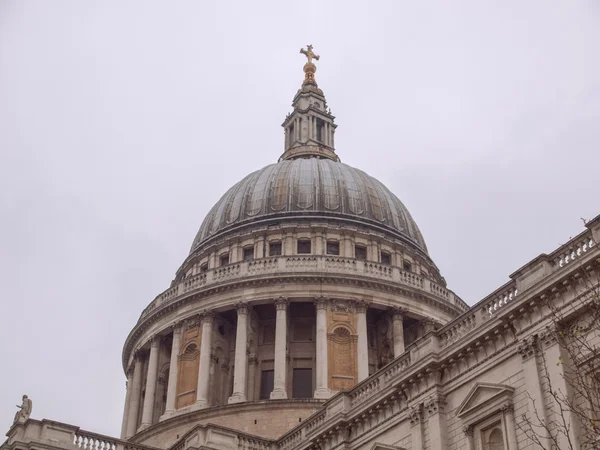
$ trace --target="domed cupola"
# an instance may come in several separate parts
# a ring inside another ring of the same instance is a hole
[[[168,447],[198,425],[212,423],[275,439],[319,410],[323,402],[337,392],[353,388],[395,358],[413,358],[412,345],[465,310],[468,306],[449,290],[431,258],[418,227],[405,206],[384,184],[362,171],[340,162],[334,147],[335,124],[324,95],[315,80],[317,56],[310,45],[301,51],[309,60],[304,66],[305,80],[293,99],[293,109],[284,122],[285,148],[278,161],[251,173],[230,188],[205,216],[190,251],[169,287],[150,302],[127,338],[123,351],[123,365],[128,377],[128,390],[121,436],[141,444]]]

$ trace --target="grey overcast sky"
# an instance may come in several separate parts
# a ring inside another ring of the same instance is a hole
[[[0,285],[2,289],[0,336],[0,431],[8,430],[23,392],[33,399],[33,417],[67,422],[98,433],[119,435],[125,389],[120,353],[124,339],[146,305],[170,283],[207,211],[228,188],[248,173],[276,161],[284,146],[281,125],[303,76],[300,48],[310,43],[321,57],[316,77],[337,119],[336,149],[342,160],[380,179],[404,202],[421,228],[433,258],[452,289],[471,305],[508,280],[508,275],[542,252],[549,252],[584,229],[581,219],[600,215],[598,175],[600,130],[600,2],[595,0],[413,1],[136,1],[0,0]]]

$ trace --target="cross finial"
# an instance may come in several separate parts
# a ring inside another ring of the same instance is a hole
[[[307,45],[307,49],[302,49],[301,48],[300,53],[305,55],[306,56],[308,60],[308,64],[312,64],[312,59],[319,60],[320,56],[315,54],[312,49],[313,49],[313,45]]]

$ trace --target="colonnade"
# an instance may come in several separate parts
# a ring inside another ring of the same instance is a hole
[[[155,415],[155,398],[158,375],[158,362],[161,339],[157,336],[150,340],[149,352],[136,352],[132,366],[128,372],[126,402],[121,436],[127,438],[152,425],[152,419]],[[235,357],[232,395],[228,399],[229,404],[244,402],[248,400],[248,390],[247,376],[254,378],[254,373],[248,370],[249,358],[247,349],[250,306],[246,303],[236,304],[237,324],[235,335]],[[288,314],[289,304],[287,298],[282,297],[275,300],[276,315],[275,328],[274,376],[273,389],[270,394],[270,399],[284,399],[288,398],[287,389],[288,360],[287,355]],[[325,399],[330,397],[328,366],[328,323],[327,314],[329,300],[317,297],[314,301],[316,311],[315,364],[316,369],[314,398]],[[191,411],[210,407],[209,398],[211,378],[211,356],[213,344],[213,325],[215,314],[210,311],[204,311],[199,315],[202,327],[195,403],[185,409]],[[172,344],[169,362],[169,371],[165,411],[160,419],[172,416],[177,408],[177,385],[182,339],[182,323],[172,325]],[[355,306],[357,343],[357,381],[360,382],[369,376],[368,340],[367,335],[367,312],[368,306],[366,302],[356,302]],[[392,311],[393,350],[396,357],[404,353],[403,310],[395,307]],[[145,393],[141,410],[140,405],[142,400],[144,360],[147,354]]]

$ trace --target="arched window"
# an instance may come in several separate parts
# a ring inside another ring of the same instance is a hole
[[[499,428],[495,428],[489,433],[486,445],[486,450],[504,450],[504,440],[502,430]]]

